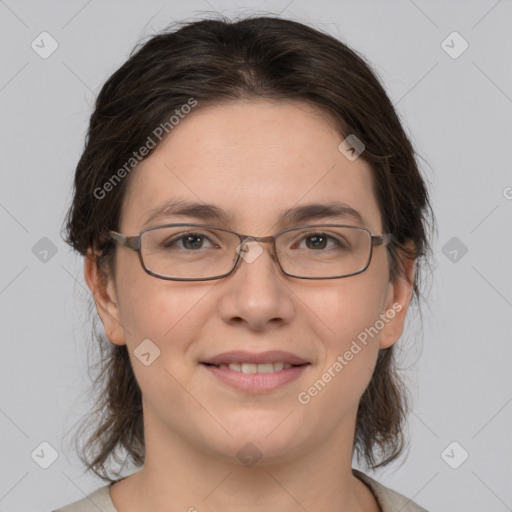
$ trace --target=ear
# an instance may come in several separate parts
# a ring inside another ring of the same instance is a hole
[[[85,280],[94,297],[97,311],[101,319],[107,338],[113,343],[117,345],[122,345],[126,344],[124,330],[121,324],[120,315],[113,276],[109,276],[97,265],[97,254],[94,254],[91,248],[89,248],[85,257],[84,270],[84,274]]]
[[[397,342],[403,332],[407,311],[411,301],[413,290],[415,271],[415,260],[402,256],[402,264],[404,268],[404,274],[400,275],[395,283],[390,282],[386,299],[384,313],[389,320],[381,332],[379,347],[385,349],[390,347]]]

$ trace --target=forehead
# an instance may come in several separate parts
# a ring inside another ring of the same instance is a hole
[[[149,214],[171,200],[211,204],[221,208],[233,222],[230,227],[252,229],[252,235],[267,234],[266,230],[273,226],[282,212],[304,204],[341,202],[361,213],[365,225],[376,232],[380,229],[380,215],[373,191],[372,167],[360,157],[351,162],[337,149],[342,140],[331,118],[321,111],[303,102],[279,102],[266,101],[239,101],[199,108],[180,121],[169,134],[133,171],[123,203],[121,226],[125,231],[136,232],[144,226]]]

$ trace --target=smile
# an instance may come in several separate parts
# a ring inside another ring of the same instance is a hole
[[[248,363],[236,363],[213,365],[221,369],[229,369],[236,372],[241,372],[246,374],[261,373],[271,373],[280,371],[284,369],[288,369],[299,365],[293,365],[289,363],[276,362],[274,363],[264,363],[260,364]]]
[[[295,365],[289,363],[277,362],[275,363],[262,363],[258,364],[250,363],[211,364],[205,363],[201,365],[213,376],[219,381],[228,386],[252,394],[269,392],[274,390],[299,378],[302,374],[310,365],[310,363]]]

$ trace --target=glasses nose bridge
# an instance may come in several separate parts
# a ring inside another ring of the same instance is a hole
[[[242,242],[251,241],[253,240],[259,242],[274,242],[274,241],[276,237],[273,235],[259,237],[248,235],[240,235],[242,239]]]
[[[238,237],[239,235],[241,241],[240,245],[240,249],[245,249],[245,245],[250,242],[254,241],[258,242],[271,243],[273,248],[275,245],[276,235],[263,236],[261,237],[251,236],[253,235],[238,234]]]
[[[275,249],[275,243],[276,237],[275,235],[263,236],[259,237],[250,235],[242,234],[237,233],[241,242],[237,251],[237,260],[235,265],[232,271],[238,266],[242,257],[242,252],[245,252],[246,244],[252,242],[257,242],[272,243],[271,256],[277,260],[277,254],[272,249]]]

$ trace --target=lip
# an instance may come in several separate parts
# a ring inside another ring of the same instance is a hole
[[[225,368],[221,368],[203,363],[200,364],[214,376],[224,383],[239,390],[252,394],[270,392],[290,382],[299,378],[302,374],[310,365],[309,363],[270,373],[258,373],[246,374]]]
[[[215,364],[248,363],[259,364],[279,362],[288,363],[294,365],[303,365],[309,362],[289,352],[281,351],[269,351],[257,353],[253,353],[244,351],[232,351],[219,354],[200,362],[202,363]]]

